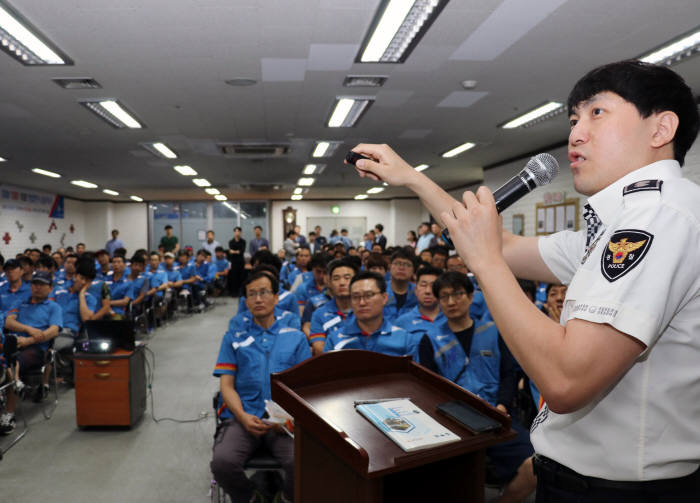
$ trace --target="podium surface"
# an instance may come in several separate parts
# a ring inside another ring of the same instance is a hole
[[[513,438],[510,418],[453,383],[411,361],[411,357],[392,357],[368,351],[346,350],[323,354],[272,377],[272,398],[295,418],[295,500],[310,503],[317,501],[377,502],[382,501],[429,501],[438,498],[451,498],[446,501],[483,501],[484,451],[486,447]],[[354,408],[354,400],[371,400],[384,398],[408,398],[418,407],[438,422],[460,437],[460,441],[406,453]],[[475,435],[458,423],[436,411],[436,404],[460,399],[502,424],[500,431]]]

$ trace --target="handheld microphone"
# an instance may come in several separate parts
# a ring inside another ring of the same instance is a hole
[[[493,193],[498,213],[500,213],[521,198],[537,187],[548,184],[559,174],[559,165],[557,161],[551,154],[545,153],[541,153],[532,157],[521,171],[500,187]],[[441,235],[443,239],[452,250],[454,246],[449,236],[449,232],[446,228]]]

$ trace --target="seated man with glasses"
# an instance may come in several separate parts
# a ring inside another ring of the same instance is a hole
[[[274,254],[268,250],[259,250],[251,259],[251,266],[255,269],[262,265],[265,265],[273,268],[276,277],[280,283],[277,307],[284,311],[288,311],[299,315],[299,310],[297,296],[293,293],[287,290],[282,287],[283,282],[280,276],[280,270],[282,267],[281,260]],[[245,300],[245,295],[241,295],[239,301],[237,314],[249,313]]]
[[[489,312],[484,296],[478,286],[476,279],[472,272],[471,274],[463,260],[459,255],[455,254],[448,257],[447,262],[446,260],[447,271],[454,271],[466,275],[473,285],[475,289],[473,295],[470,310],[470,316],[476,320],[484,319],[489,322],[492,319]]]
[[[417,304],[417,299],[415,293],[415,285],[411,282],[415,269],[415,255],[412,249],[403,248],[399,248],[391,255],[389,268],[390,278],[390,283],[387,289],[388,299],[384,312],[386,318],[391,321],[395,321],[399,317],[411,311]]]
[[[430,329],[420,342],[417,351],[420,364],[452,381],[478,396],[500,410],[513,416],[513,409],[517,388],[517,364],[501,337],[493,321],[486,322],[472,319],[469,313],[474,287],[466,275],[456,272],[445,272],[433,283],[433,293],[438,299],[446,320]],[[504,495],[522,485],[528,485],[531,477],[518,469],[534,452],[529,439],[529,432],[514,419],[512,426],[519,435],[516,439],[487,449],[489,461],[487,472],[495,483],[508,483]]]
[[[350,296],[350,284],[353,278],[357,273],[357,268],[351,260],[345,259],[335,259],[328,264],[326,273],[328,290],[332,297],[329,301],[313,312],[309,332],[309,340],[314,356],[323,352],[326,339],[341,328],[346,320],[352,313],[352,308]]]
[[[361,272],[353,277],[350,283],[350,299],[354,316],[348,319],[341,329],[329,335],[326,339],[324,351],[347,349],[363,349],[393,356],[414,355],[415,347],[411,342],[410,335],[402,328],[395,326],[383,316],[383,311],[388,299],[386,283],[383,277],[373,272]]]
[[[234,332],[228,330],[222,341],[214,373],[220,380],[220,388],[225,407],[221,413],[223,421],[216,434],[211,465],[215,480],[231,497],[234,502],[263,502],[262,495],[255,492],[253,483],[246,476],[243,468],[247,460],[263,442],[282,467],[285,474],[284,488],[277,501],[293,501],[293,471],[294,465],[293,440],[278,427],[265,422],[265,400],[271,400],[270,373],[280,372],[300,363],[311,356],[307,339],[300,330],[284,326],[275,320],[274,307],[277,302],[278,280],[261,270],[250,275],[243,287],[246,294],[246,302],[253,317],[249,324]]]

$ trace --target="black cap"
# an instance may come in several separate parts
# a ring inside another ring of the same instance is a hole
[[[51,273],[47,271],[35,271],[30,282],[35,283],[40,283],[50,285],[52,284],[52,280]]]

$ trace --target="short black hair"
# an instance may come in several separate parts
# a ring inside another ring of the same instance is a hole
[[[282,266],[281,260],[274,254],[268,250],[259,250],[251,257],[251,263],[255,268],[256,264],[258,265],[265,264],[270,265],[278,271],[278,276]]]
[[[223,247],[222,246],[218,246],[215,248],[215,252],[223,252],[225,251]]]
[[[318,252],[313,255],[308,265],[308,269],[311,270],[315,268],[322,268],[325,270],[329,261],[328,255],[321,252]]]
[[[260,264],[254,268],[252,272],[254,273],[260,271],[266,272],[273,276],[277,279],[279,280],[279,270],[278,270],[273,266],[269,264],[263,264],[265,263],[261,264]]]
[[[125,257],[127,255],[127,251],[125,248],[121,247],[114,250],[114,255],[120,255]]]
[[[391,255],[390,258],[390,263],[394,262],[394,260],[399,259],[405,259],[411,262],[411,263],[415,270],[415,264],[416,258],[415,253],[412,248],[408,247],[397,248]]]
[[[383,232],[384,227],[383,226],[381,223],[377,223],[374,228],[380,231],[381,232]]]
[[[242,228],[239,226],[237,226],[233,228],[234,232],[237,230],[241,231],[242,233]]]
[[[21,256],[17,259],[21,267],[25,267],[23,266],[28,265],[34,266],[34,262],[28,257],[24,255],[22,256]]]
[[[260,229],[261,231],[263,230],[261,226],[259,225],[257,225],[253,228],[256,229]]]
[[[96,276],[96,270],[94,260],[89,257],[82,257],[77,260],[76,266],[76,273],[90,280],[94,280]]]
[[[291,237],[293,235],[297,233],[292,229],[293,230],[288,231],[286,235],[287,238]]]
[[[188,257],[189,257],[189,254],[187,250],[186,249],[182,249],[178,251],[178,257],[184,255]]]
[[[670,111],[678,115],[679,123],[673,142],[674,157],[682,166],[686,154],[696,139],[700,125],[700,119],[696,102],[692,92],[681,76],[665,66],[646,63],[636,60],[625,60],[604,65],[590,71],[575,84],[567,99],[568,114],[572,115],[579,104],[602,92],[613,92],[635,106],[642,117],[646,118],[655,113]]]
[[[384,278],[379,274],[375,272],[369,271],[362,271],[354,276],[350,283],[350,290],[355,282],[368,279],[373,279],[376,283],[381,293],[386,293],[386,282]]]
[[[169,224],[164,227],[165,230],[169,229],[173,229],[172,225],[169,225]]]
[[[446,247],[438,245],[434,246],[431,246],[429,250],[433,256],[436,255],[441,255],[447,257],[449,257],[449,251]]]
[[[438,298],[440,290],[447,287],[451,287],[454,291],[462,287],[470,296],[474,291],[474,286],[468,277],[464,274],[453,271],[449,271],[441,274],[433,284],[433,294]]]
[[[345,267],[353,269],[353,274],[357,274],[359,268],[351,261],[347,257],[340,259],[333,259],[328,263],[326,271],[329,276],[332,276],[334,270],[341,267]]]
[[[385,270],[389,268],[385,257],[380,253],[375,252],[371,252],[365,263],[367,269],[370,269],[372,267],[383,267]]]
[[[547,292],[546,293],[547,298],[549,294],[551,289],[554,287],[564,286],[564,285],[556,283],[551,283],[547,284],[545,292]]]
[[[52,257],[45,255],[38,259],[35,265],[38,266],[36,267],[41,266],[47,269],[57,269],[57,263]]]
[[[439,268],[431,266],[430,264],[419,269],[416,274],[416,284],[422,276],[427,275],[433,275],[437,277],[441,276],[443,274],[443,270]]]
[[[42,246],[42,250],[47,249],[47,247],[50,252],[52,249],[52,245],[47,243]]]
[[[279,282],[276,277],[272,276],[269,272],[261,270],[260,271],[254,272],[245,280],[242,287],[245,293],[247,289],[247,286],[258,279],[265,278],[269,280],[271,284],[272,293],[277,294],[279,290]]]
[[[82,243],[77,243],[76,248],[79,246],[85,247],[85,244],[81,242]]]
[[[145,265],[146,261],[144,255],[139,253],[137,253],[132,256],[131,261],[130,259],[131,264],[135,264],[136,263]]]
[[[517,279],[518,284],[526,295],[529,294],[533,300],[536,298],[537,287],[534,281],[523,279]]]
[[[151,257],[153,256],[157,256],[160,260],[160,253],[155,251],[152,251],[149,256]]]
[[[112,263],[115,259],[120,259],[125,262],[126,262],[126,259],[124,255],[118,254],[115,253],[111,259]]]

